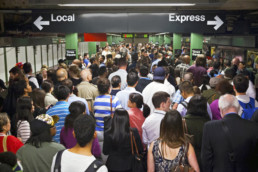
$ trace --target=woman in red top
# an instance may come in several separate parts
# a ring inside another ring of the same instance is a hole
[[[15,155],[19,148],[23,146],[23,144],[20,140],[15,137],[11,135],[6,136],[8,135],[7,134],[10,130],[11,126],[10,121],[6,113],[0,113],[0,153],[9,151],[14,153]],[[6,141],[3,140],[6,138]]]
[[[144,104],[142,95],[138,93],[132,93],[129,95],[128,106],[131,109],[129,110],[128,110],[130,125],[131,128],[137,128],[138,131],[141,138],[142,140],[142,124],[144,123],[145,119],[150,113],[150,109],[148,105],[146,104]],[[141,109],[143,106],[143,111],[141,111]]]

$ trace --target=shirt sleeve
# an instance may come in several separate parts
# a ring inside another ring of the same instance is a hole
[[[30,125],[28,121],[22,121],[18,126],[18,130],[20,134],[20,136],[22,140],[23,143],[27,143],[26,142],[29,138],[31,134],[30,127]]]

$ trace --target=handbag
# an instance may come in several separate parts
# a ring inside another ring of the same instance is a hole
[[[183,130],[185,134],[185,136],[188,142],[192,143],[193,145],[194,139],[194,135],[190,135],[188,132],[187,124],[186,123],[185,118],[182,118],[183,126]]]
[[[146,158],[141,154],[139,154],[137,146],[134,135],[133,134],[131,130],[130,133],[131,141],[132,157],[132,172],[142,172],[147,171],[147,166],[144,165],[147,165]],[[135,152],[134,150],[135,148]]]
[[[189,164],[185,163],[186,161],[188,151],[189,147],[189,143],[187,143],[184,150],[184,155],[182,156],[181,157],[179,161],[178,165],[174,166],[171,168],[171,172],[195,172],[194,170]]]

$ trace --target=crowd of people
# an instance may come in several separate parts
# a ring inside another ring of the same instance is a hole
[[[10,77],[7,87],[1,79],[0,110],[0,170],[11,171],[37,172],[56,171],[68,172],[72,171],[125,172],[134,171],[135,152],[141,156],[142,171],[158,171],[162,172],[173,171],[187,165],[189,169],[198,172],[237,172],[258,171],[258,105],[256,91],[258,87],[258,77],[256,73],[258,66],[258,59],[249,65],[238,58],[220,57],[209,59],[203,54],[197,56],[196,61],[191,61],[189,54],[185,53],[172,55],[173,48],[148,44],[123,44],[113,46],[108,45],[90,57],[87,53],[72,61],[59,60],[59,65],[55,68],[48,68],[45,64],[37,75],[33,76],[32,65],[28,62],[18,64],[9,70]]]

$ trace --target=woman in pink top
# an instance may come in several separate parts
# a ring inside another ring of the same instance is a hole
[[[128,110],[130,125],[130,127],[134,128],[138,128],[137,129],[142,140],[142,124],[144,123],[145,119],[150,113],[150,109],[148,105],[146,104],[144,104],[142,95],[138,93],[132,93],[129,95],[128,106],[131,109],[129,110]],[[142,105],[143,107],[143,111],[141,111]]]

